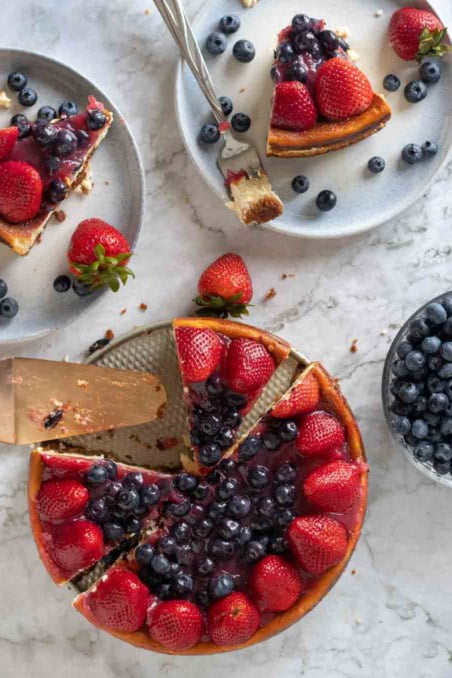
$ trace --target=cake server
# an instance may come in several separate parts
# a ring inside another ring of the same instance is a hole
[[[27,444],[147,423],[161,416],[167,399],[166,391],[159,378],[153,374],[88,365],[23,358],[13,358],[0,361],[0,442],[16,444]]]

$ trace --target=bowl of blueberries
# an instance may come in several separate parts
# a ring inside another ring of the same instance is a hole
[[[414,313],[402,327],[392,343],[384,366],[382,388],[383,408],[388,425],[403,454],[419,470],[433,480],[452,488],[452,292],[446,292],[427,303]]]

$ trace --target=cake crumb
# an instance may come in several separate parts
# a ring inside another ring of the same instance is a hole
[[[357,51],[353,49],[349,49],[347,52],[347,54],[350,59],[350,60],[354,62],[359,60],[360,59],[360,55]]]
[[[343,39],[345,40],[349,37],[350,31],[348,27],[346,26],[342,26],[344,27],[339,27],[335,29],[335,32],[338,37]]]
[[[127,310],[128,309],[124,308],[120,311],[120,314],[121,316],[126,314]]]
[[[243,6],[247,8],[251,8],[255,6],[259,0],[242,0],[242,2]]]
[[[77,379],[77,386],[81,388],[87,388],[89,384],[90,383],[86,380]]]
[[[245,88],[241,88],[239,91],[239,93],[244,93],[245,92]]]
[[[111,341],[114,337],[115,336],[113,330],[109,329],[108,328],[104,335],[107,340]]]
[[[61,223],[65,221],[67,215],[66,215],[65,211],[61,209],[58,209],[54,211],[53,216],[55,220],[59,223]]]
[[[146,311],[148,307],[147,304],[146,304],[142,302],[138,307],[141,312],[145,312]]]
[[[4,90],[0,91],[0,108],[5,109],[9,109],[11,105],[11,100],[8,96]]]
[[[354,340],[353,338],[350,348],[350,352],[355,353],[358,351],[358,345],[357,347],[358,341],[358,340],[356,337]]]
[[[65,363],[69,362],[69,355],[66,354],[63,358],[63,362],[67,362]]]
[[[277,293],[275,289],[276,288],[270,288],[266,293],[264,296],[264,301],[268,301],[275,297]]]
[[[151,14],[151,10],[149,9],[145,9],[144,12],[145,15],[149,16]]]
[[[378,9],[374,14],[375,18],[378,18],[382,16],[383,15],[383,11],[382,9]]]
[[[290,274],[284,273],[281,275],[281,279],[284,280],[288,279],[289,278],[294,278],[295,276],[295,274],[291,273]]]
[[[384,328],[386,329],[382,329],[380,333],[380,336],[387,336],[388,334],[388,329]]]
[[[351,571],[351,575],[353,575],[353,577],[356,573],[356,569],[352,569]]]
[[[364,622],[363,621],[359,616],[355,616],[354,622],[356,625],[360,625]]]
[[[89,194],[93,190],[94,186],[93,176],[91,170],[91,165],[89,164],[86,169],[85,174],[83,178],[80,182],[75,188],[74,191],[79,194],[85,195]]]

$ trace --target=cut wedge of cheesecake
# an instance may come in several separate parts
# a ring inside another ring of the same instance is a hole
[[[113,114],[93,97],[89,97],[88,104],[84,111],[75,115],[62,117],[47,124],[59,132],[66,131],[73,135],[74,147],[67,152],[67,148],[54,146],[46,140],[40,145],[33,134],[17,140],[12,151],[5,160],[29,164],[37,170],[41,178],[43,186],[43,200],[38,213],[27,221],[19,223],[11,223],[0,215],[0,241],[7,245],[21,256],[28,254],[43,232],[53,213],[59,208],[62,199],[66,198],[70,191],[83,182],[89,170],[90,159],[107,134],[113,121]],[[88,121],[95,111],[96,122]],[[100,124],[99,128],[92,129]]]
[[[267,223],[280,216],[284,210],[284,206],[281,200],[273,190],[268,175],[262,172],[258,177],[248,177],[244,171],[230,176],[227,182],[227,185],[231,194],[232,200],[228,205],[237,215],[241,222],[246,225]]]

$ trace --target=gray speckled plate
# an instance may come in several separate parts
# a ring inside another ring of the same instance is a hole
[[[6,76],[13,70],[23,70],[28,76],[30,85],[38,91],[38,102],[32,109],[24,109],[18,105],[15,95],[7,90],[13,104],[9,110],[0,109],[0,127],[8,126],[11,115],[23,111],[33,120],[39,107],[48,103],[56,108],[64,100],[75,100],[82,108],[86,103],[88,94],[92,94],[114,113],[115,121],[107,137],[94,156],[92,163],[94,190],[88,195],[72,194],[61,206],[68,216],[62,224],[51,218],[42,238],[42,242],[34,247],[28,256],[20,257],[4,246],[0,244],[0,276],[6,280],[10,295],[16,298],[20,305],[20,313],[10,321],[0,319],[0,343],[33,338],[68,324],[101,299],[104,293],[100,292],[85,298],[79,298],[71,290],[64,294],[55,293],[52,283],[56,276],[67,272],[66,251],[73,230],[83,218],[99,217],[118,227],[133,245],[137,241],[144,208],[144,175],[138,151],[130,131],[118,110],[98,87],[67,66],[45,56],[20,50],[0,49],[0,90],[6,89]]]
[[[393,118],[383,131],[347,149],[314,158],[292,159],[265,158],[265,146],[272,88],[269,74],[277,32],[290,23],[292,16],[301,11],[312,16],[323,16],[331,29],[348,26],[351,45],[361,55],[358,64],[368,75],[376,91],[383,91],[382,80],[387,73],[397,73],[405,84],[417,76],[417,65],[400,60],[388,45],[387,28],[392,12],[404,5],[430,8],[428,2],[408,0],[323,0],[320,8],[318,0],[262,0],[251,10],[244,9],[238,0],[218,0],[204,3],[194,23],[195,33],[202,44],[224,14],[233,12],[240,15],[242,26],[238,33],[230,36],[227,52],[219,57],[205,56],[219,94],[233,97],[236,111],[244,111],[252,116],[253,124],[248,136],[257,146],[275,188],[285,203],[285,214],[266,227],[286,234],[314,238],[327,238],[351,235],[376,227],[409,207],[420,197],[444,163],[452,141],[452,58],[446,59],[442,81],[430,87],[427,99],[415,105],[407,103],[403,95],[403,86],[397,93],[387,94],[393,110]],[[188,68],[180,62],[176,82],[176,105],[182,136],[193,161],[210,187],[225,201],[226,195],[222,179],[216,167],[216,147],[202,147],[197,140],[200,126],[209,116],[209,109]],[[422,143],[428,138],[440,142],[441,150],[435,158],[414,166],[407,166],[399,160],[402,147],[409,142]],[[249,39],[256,45],[257,57],[249,64],[240,64],[232,56],[232,45],[239,38]],[[328,213],[320,213],[315,206],[315,196],[325,188],[336,191],[338,198],[337,208]],[[311,188],[304,196],[298,196],[291,190],[291,179],[298,174],[305,174],[310,178]],[[381,175],[371,175],[366,167],[368,159],[374,155],[381,155],[386,159],[387,168]],[[381,7],[383,11],[382,17],[374,15]]]

